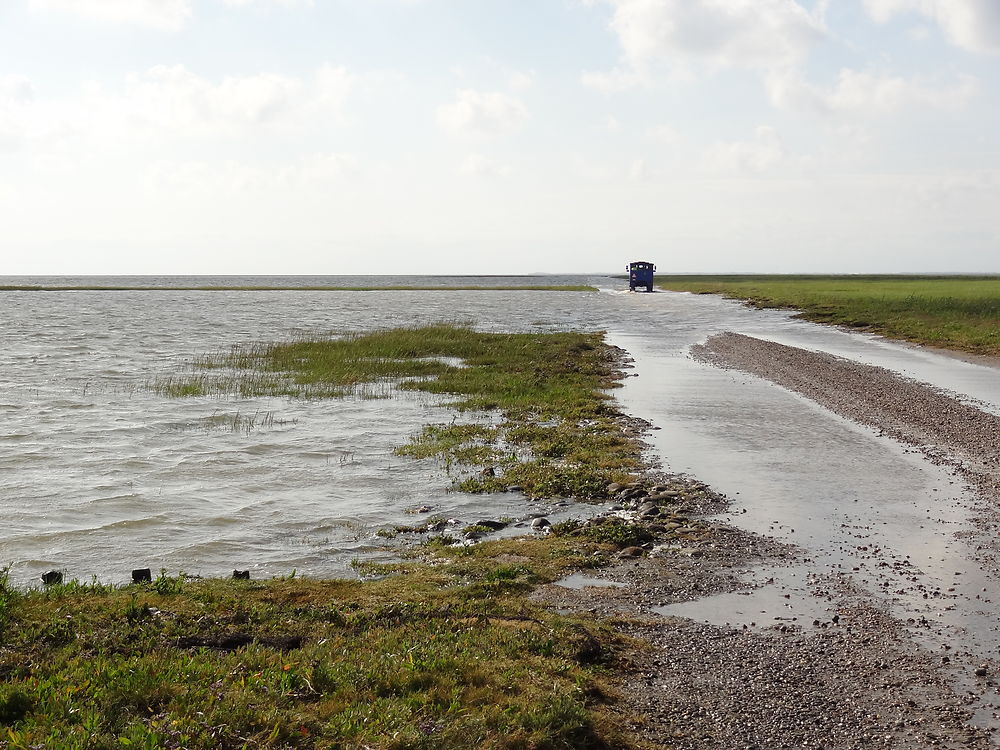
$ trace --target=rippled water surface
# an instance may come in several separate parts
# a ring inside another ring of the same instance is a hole
[[[486,516],[520,516],[535,511],[573,513],[533,504],[516,493],[479,498],[448,491],[450,480],[439,464],[396,457],[391,451],[427,422],[448,422],[453,415],[431,396],[407,393],[388,400],[167,399],[147,389],[150,379],[183,371],[191,358],[239,343],[442,321],[469,323],[485,330],[601,329],[637,356],[637,375],[619,395],[629,411],[657,421],[656,446],[668,468],[688,472],[744,499],[749,526],[766,532],[788,507],[800,507],[795,541],[854,511],[854,498],[876,498],[885,524],[925,507],[930,489],[947,489],[947,480],[910,454],[780,389],[691,361],[687,349],[716,331],[733,330],[879,364],[1000,408],[997,371],[871,338],[796,321],[781,311],[755,311],[721,299],[680,294],[636,295],[618,292],[623,282],[608,277],[484,278],[201,278],[191,279],[4,279],[7,284],[314,285],[592,283],[606,290],[600,293],[510,291],[388,292],[280,291],[0,292],[0,512],[0,564],[10,563],[14,581],[35,581],[41,571],[59,567],[70,577],[123,581],[134,566],[219,576],[237,568],[254,568],[256,577],[297,571],[319,576],[343,573],[353,558],[392,553],[374,531],[385,525],[415,522],[411,510],[422,505],[467,523]],[[886,472],[894,476],[894,491],[880,491]]]

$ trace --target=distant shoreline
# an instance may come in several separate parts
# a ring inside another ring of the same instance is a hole
[[[546,291],[569,292],[597,292],[598,288],[588,285],[398,285],[374,286],[278,286],[266,285],[232,286],[217,285],[201,286],[152,286],[148,285],[116,286],[111,285],[63,286],[35,285],[2,285],[0,292],[68,292],[91,291],[202,291],[206,292],[227,291],[247,291],[251,292],[270,291],[351,291],[357,292],[380,291]]]

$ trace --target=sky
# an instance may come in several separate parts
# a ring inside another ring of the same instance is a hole
[[[1000,272],[1000,0],[0,0],[0,274],[474,274],[614,272],[636,259],[655,261],[660,272],[813,273]]]

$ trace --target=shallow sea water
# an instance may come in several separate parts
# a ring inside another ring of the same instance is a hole
[[[603,293],[507,291],[406,292],[246,291],[202,292],[0,292],[0,513],[0,564],[10,564],[14,582],[32,584],[44,570],[59,568],[72,578],[121,582],[135,566],[213,576],[249,567],[257,578],[296,572],[313,576],[349,574],[351,559],[392,556],[396,545],[374,535],[380,527],[416,522],[412,510],[423,505],[465,524],[483,518],[544,512],[555,518],[593,513],[592,508],[535,503],[516,493],[479,497],[449,491],[450,479],[439,463],[395,457],[391,451],[428,422],[449,422],[453,415],[431,396],[405,393],[391,399],[306,402],[283,399],[164,398],[146,388],[152,378],[184,371],[191,358],[240,343],[443,321],[469,323],[485,330],[602,330],[636,357],[635,377],[615,393],[627,410],[660,426],[651,439],[666,469],[693,475],[735,498],[733,522],[825,551],[824,565],[853,567],[867,525],[900,555],[936,556],[935,570],[962,563],[964,553],[954,535],[968,516],[957,504],[937,502],[942,493],[958,494],[961,488],[921,458],[770,384],[693,361],[687,350],[716,331],[732,330],[879,364],[1000,408],[1000,381],[995,370],[868,337],[797,321],[782,311],[758,311],[718,298],[666,293],[647,295],[622,293],[623,282],[609,277],[357,278],[336,277],[88,279],[4,278],[6,284],[311,285],[592,283]]]

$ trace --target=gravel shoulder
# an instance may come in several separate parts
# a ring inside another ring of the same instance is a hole
[[[977,670],[975,682],[958,687],[945,657],[927,650],[913,635],[914,625],[893,618],[880,598],[857,587],[849,575],[809,574],[809,593],[827,603],[826,613],[812,620],[759,623],[757,627],[717,626],[654,613],[662,605],[747,588],[745,570],[762,565],[809,565],[807,553],[765,537],[707,521],[696,538],[682,545],[652,546],[642,558],[626,558],[595,575],[621,585],[572,588],[552,584],[539,589],[536,598],[562,610],[588,612],[642,643],[619,674],[620,699],[617,708],[651,747],[740,749],[805,748],[994,748],[992,729],[971,726],[977,693],[996,692],[992,668]],[[739,369],[767,379],[811,399],[838,414],[923,451],[929,460],[954,467],[978,494],[984,509],[980,530],[1000,522],[1000,419],[950,395],[883,369],[727,332],[696,349],[694,356],[718,366]],[[995,569],[1000,552],[996,542],[983,536],[981,548],[983,569]],[[692,518],[717,512],[728,500],[716,495],[697,508],[685,509]]]

